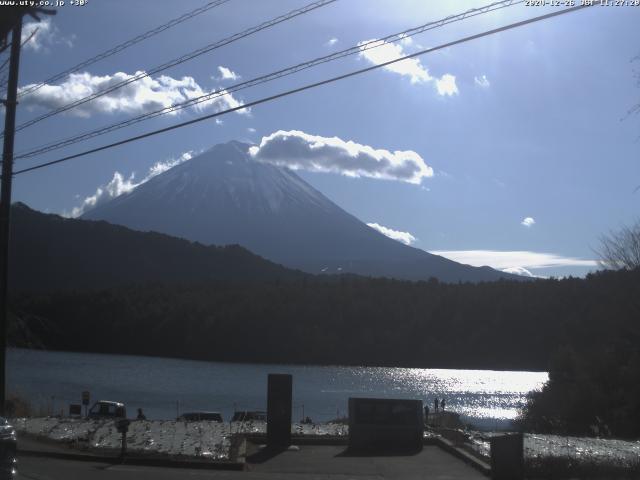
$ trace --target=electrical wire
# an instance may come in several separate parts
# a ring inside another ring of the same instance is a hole
[[[8,65],[11,57],[10,54],[7,59],[3,63],[0,67],[0,74],[2,74],[2,80],[0,80],[0,88],[4,89],[7,85],[8,81],[8,72],[4,73],[3,72]],[[21,50],[37,33],[40,27],[36,27],[31,33],[21,44],[20,46]]]
[[[430,48],[426,49],[389,61],[309,84],[244,104],[244,105],[200,117],[167,127],[149,132],[99,147],[16,171],[14,175],[25,173],[58,164],[70,160],[153,136],[207,120],[242,109],[251,107],[287,96],[358,75],[402,61],[456,45],[526,25],[583,9],[595,5],[595,3],[581,5],[549,13],[469,36]]]
[[[33,125],[53,116],[71,109],[105,95],[134,82],[186,62],[211,51],[222,47],[263,30],[337,1],[338,0],[317,0],[301,8],[293,10],[285,14],[213,43],[158,66],[146,72],[141,72],[127,79],[117,83],[107,88],[50,111],[42,115],[17,126],[14,130],[17,132]]]
[[[181,110],[204,102],[211,101],[238,91],[265,83],[332,61],[379,47],[387,43],[397,42],[409,37],[455,22],[522,3],[526,0],[503,0],[477,8],[471,9],[460,14],[453,15],[377,39],[373,40],[327,55],[323,56],[233,85],[221,90],[211,92],[174,105],[143,114],[126,120],[43,145],[14,156],[14,160],[29,158],[47,153],[56,150],[130,126],[137,123]]]
[[[4,72],[4,71],[8,65],[10,57],[11,56],[7,56],[7,57],[4,61],[0,66],[0,74],[3,74]]]
[[[70,74],[118,53],[142,41],[152,37],[192,18],[230,1],[231,0],[216,0],[208,3],[203,6],[184,14],[133,38],[119,44],[76,65],[54,75],[46,79],[39,83],[19,92],[18,98],[25,96],[38,90],[46,85],[59,80]]]

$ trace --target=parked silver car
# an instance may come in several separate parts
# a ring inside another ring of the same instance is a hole
[[[91,408],[88,413],[88,418],[126,418],[126,409],[124,404],[119,402],[101,400],[95,403]]]

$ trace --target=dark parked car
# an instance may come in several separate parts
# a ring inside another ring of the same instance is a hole
[[[190,412],[180,415],[177,419],[177,421],[204,421],[223,422],[223,418],[219,412]]]
[[[267,419],[266,412],[262,411],[235,411],[232,418],[232,422],[240,421],[238,422],[247,421],[266,421]]]
[[[97,402],[93,405],[89,411],[88,416],[90,418],[126,418],[126,409],[123,403],[111,401],[106,401],[102,400]]]
[[[16,462],[17,439],[15,430],[13,426],[9,424],[5,418],[0,417],[0,480],[7,480],[14,479],[16,474],[15,466]]]

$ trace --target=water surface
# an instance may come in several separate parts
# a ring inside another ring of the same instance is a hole
[[[460,413],[465,421],[477,427],[490,429],[506,427],[517,414],[527,392],[541,387],[548,377],[546,372],[534,372],[335,366],[316,366],[226,363],[184,360],[168,358],[7,349],[8,390],[26,397],[45,413],[68,411],[69,403],[80,403],[82,390],[90,391],[92,400],[115,400],[125,402],[130,418],[140,406],[149,419],[173,419],[181,412],[204,410],[221,412],[227,421],[235,410],[266,410],[267,373],[288,373],[293,375],[294,421],[308,415],[315,421],[327,421],[347,414],[348,397],[412,398],[427,401],[432,408],[434,397],[446,399],[446,409]]]

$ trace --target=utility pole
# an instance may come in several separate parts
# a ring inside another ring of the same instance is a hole
[[[5,122],[2,164],[2,174],[0,198],[0,351],[0,414],[5,415],[6,391],[6,349],[8,329],[8,308],[7,304],[8,290],[9,231],[10,221],[11,193],[13,170],[13,159],[18,76],[22,26],[22,17],[21,15],[12,30],[12,37],[6,100],[4,101],[5,109]]]
[[[7,90],[7,97],[3,102],[5,109],[5,120],[0,201],[0,415],[4,416],[6,404],[6,350],[8,330],[8,269],[10,225],[11,194],[13,171],[13,161],[18,80],[23,16],[27,13],[39,21],[36,13],[55,14],[55,11],[46,10],[38,8],[10,7],[1,7],[3,15],[3,20],[0,24],[3,42],[6,42],[6,37],[11,29],[11,44]]]

